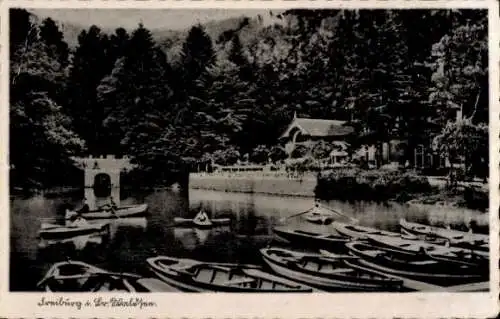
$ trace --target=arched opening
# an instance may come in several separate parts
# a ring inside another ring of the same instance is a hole
[[[104,173],[95,174],[93,187],[95,196],[98,197],[106,197],[110,196],[111,192],[111,178],[108,174]]]

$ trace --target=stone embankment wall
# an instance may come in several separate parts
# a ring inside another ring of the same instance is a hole
[[[292,178],[285,176],[258,176],[261,174],[230,175],[230,174],[219,175],[213,174],[190,174],[189,183],[189,188],[196,189],[202,189],[227,192],[255,193],[290,196],[295,196],[314,197],[314,192],[317,182],[316,176],[312,175],[307,175],[301,178]]]

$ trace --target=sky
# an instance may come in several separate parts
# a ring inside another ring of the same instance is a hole
[[[102,28],[114,28],[120,26],[126,29],[134,29],[141,21],[147,29],[170,29],[174,30],[185,29],[197,23],[204,23],[213,20],[221,20],[233,17],[246,16],[252,17],[260,14],[267,15],[270,10],[248,9],[244,10],[238,9],[162,9],[148,9],[32,9],[30,11],[42,18],[50,17],[55,20],[64,23],[69,23],[82,26],[96,25]]]

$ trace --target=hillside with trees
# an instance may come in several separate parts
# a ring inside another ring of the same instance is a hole
[[[281,13],[274,24],[263,23],[258,18],[243,18],[194,26],[185,32],[149,30],[140,24],[132,32],[117,26],[112,33],[91,25],[79,33],[76,46],[69,46],[56,21],[48,18],[41,21],[25,10],[12,9],[10,20],[10,163],[15,172],[11,177],[11,185],[28,189],[46,187],[62,181],[50,177],[71,164],[68,156],[82,154],[127,154],[137,163],[143,180],[155,184],[168,183],[198,163],[232,164],[247,153],[256,163],[283,159],[283,152],[275,143],[295,112],[304,117],[345,120],[357,130],[351,145],[372,144],[378,147],[385,141],[399,139],[408,141],[402,160],[413,158],[416,145],[433,143],[441,152],[464,158],[467,173],[477,175],[488,165],[488,23],[486,10],[291,10]],[[461,110],[462,118],[456,122],[456,111]]]

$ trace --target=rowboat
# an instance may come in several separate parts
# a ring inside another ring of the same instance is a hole
[[[84,224],[76,225],[78,224],[66,225],[67,226],[62,225],[47,223],[42,223],[41,228],[39,232],[39,237],[44,239],[67,238],[83,235],[95,233],[105,233],[109,231],[109,223]]]
[[[316,224],[327,225],[331,224],[334,220],[335,214],[331,211],[324,209],[318,206],[315,206],[307,212],[304,216],[305,219],[309,222]]]
[[[180,259],[172,257],[162,256],[147,258],[147,264],[156,276],[168,284],[183,291],[198,292],[295,292],[303,293],[306,292],[313,292],[312,288],[262,271],[258,266],[230,264],[221,264],[205,262],[188,259]]]
[[[348,261],[356,258],[348,255],[338,255],[334,258],[329,258],[316,254],[305,254],[281,248],[265,248],[260,250],[263,259],[269,266],[275,272],[281,276],[289,278],[323,290],[334,291],[400,291],[402,288],[402,281],[393,279],[383,275],[376,274],[370,271],[360,271],[349,267]]]
[[[421,241],[417,241],[391,237],[374,235],[369,235],[368,238],[375,246],[383,248],[389,248],[405,255],[416,255],[414,254],[427,255],[433,259],[446,262],[462,264],[462,265],[487,267],[489,256],[488,252],[476,251],[471,251],[460,248],[443,246],[438,245]]]
[[[81,216],[88,220],[95,219],[108,219],[119,218],[136,217],[145,215],[148,209],[148,204],[141,204],[137,205],[122,206],[115,209],[114,212],[106,209],[102,209],[92,210],[86,213],[82,213]],[[71,215],[76,214],[73,211],[72,214],[68,214],[65,219],[71,219]]]
[[[471,232],[464,232],[456,230],[434,227],[422,224],[406,221],[406,219],[401,219],[399,221],[401,228],[413,234],[425,236],[434,236],[448,240],[450,245],[459,247],[489,251],[489,236],[484,234],[474,234]]]
[[[347,237],[358,239],[363,239],[367,238],[367,235],[378,235],[391,237],[400,238],[400,237],[413,240],[414,239],[418,239],[418,237],[410,234],[404,234],[382,230],[374,228],[363,226],[344,223],[338,222],[334,222],[332,225],[338,233]]]
[[[274,227],[273,230],[274,233],[281,238],[298,245],[305,246],[311,248],[318,248],[333,249],[342,251],[345,250],[345,245],[350,239],[346,237],[336,234],[328,233],[318,233],[314,232],[295,229],[290,229],[283,227]]]
[[[352,255],[360,258],[349,262],[351,266],[358,269],[363,269],[367,268],[381,272],[389,275],[393,275],[443,286],[448,286],[480,281],[487,277],[487,273],[478,272],[477,268],[460,265],[453,266],[448,263],[440,262],[432,259],[427,256],[417,255],[409,256],[401,255],[398,250],[384,249],[380,249],[371,245],[361,242],[353,242],[346,245]]]
[[[208,228],[218,226],[222,226],[229,225],[231,221],[230,218],[210,219],[212,220],[204,221],[200,222],[193,219],[189,219],[177,217],[175,218],[174,219],[174,224],[177,226],[189,227]]]
[[[225,218],[211,219],[203,212],[199,212],[195,217],[191,219],[176,217],[174,219],[174,224],[177,226],[187,227],[208,228],[219,226],[229,225],[231,221],[230,218]]]
[[[135,274],[110,272],[80,261],[67,261],[57,263],[52,266],[37,286],[47,292],[145,292],[150,292],[173,291],[173,288],[154,278],[144,278]]]

